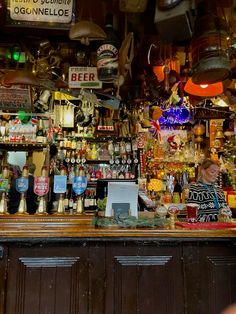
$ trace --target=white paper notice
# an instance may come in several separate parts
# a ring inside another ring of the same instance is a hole
[[[126,209],[128,203],[129,205],[129,214],[137,218],[138,216],[138,185],[133,182],[109,182],[108,185],[108,193],[105,214],[106,217],[110,217],[114,215],[114,209],[117,208],[121,207],[121,209]]]

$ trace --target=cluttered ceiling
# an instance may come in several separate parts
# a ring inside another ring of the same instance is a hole
[[[103,91],[110,93],[120,98],[136,102],[146,98],[153,100],[174,98],[177,94],[181,96],[188,93],[193,104],[202,104],[203,100],[221,95],[232,111],[236,112],[236,1],[230,0],[114,0],[88,0],[74,1],[72,19],[69,23],[62,25],[58,23],[41,23],[37,21],[17,21],[13,19],[9,10],[9,2],[1,0],[0,9],[0,25],[1,29],[0,40],[0,80],[2,86],[8,87],[14,84],[29,84],[51,89],[68,88],[68,71],[71,66],[96,66],[96,55],[97,43],[104,39],[105,19],[108,12],[113,14],[113,26],[120,38],[119,67],[122,78],[121,83],[103,84]],[[221,83],[220,87],[213,85],[213,91],[194,91],[187,85],[188,81],[194,85],[205,84],[209,85]],[[23,58],[14,59],[17,53]]]

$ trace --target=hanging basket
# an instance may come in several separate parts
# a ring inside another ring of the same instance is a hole
[[[146,9],[147,4],[147,0],[119,0],[119,7],[120,11],[125,12],[131,12],[133,13],[144,12]]]

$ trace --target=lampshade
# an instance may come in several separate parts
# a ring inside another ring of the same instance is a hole
[[[223,83],[221,82],[219,82],[211,84],[195,84],[193,83],[191,78],[189,78],[185,85],[184,90],[186,93],[197,96],[204,97],[211,97],[216,96],[223,93]]]
[[[89,45],[90,41],[100,40],[104,40],[107,36],[103,29],[98,25],[90,21],[84,20],[82,20],[77,23],[73,25],[69,31],[69,38],[72,40],[79,40],[82,44]]]

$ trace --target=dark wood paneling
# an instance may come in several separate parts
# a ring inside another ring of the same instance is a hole
[[[0,245],[0,313],[5,313],[5,305],[6,289],[7,271],[7,267],[8,251],[8,247],[5,245]]]
[[[202,313],[213,313],[211,314],[219,313],[229,304],[236,302],[236,246],[227,246],[209,246],[206,250],[206,247],[202,248],[200,252],[200,263],[203,270],[203,275],[201,278],[201,287],[207,287],[207,290],[205,291],[205,295],[202,295],[203,302],[202,303]]]
[[[229,304],[236,302],[236,246],[234,242],[225,244],[221,243],[214,244],[208,243],[190,243],[183,246],[185,294],[186,314],[218,314]]]
[[[12,243],[3,245],[4,251],[2,258],[0,253],[0,287],[1,291],[0,308],[0,314],[147,314],[217,314],[230,303],[236,302],[236,245],[235,240],[200,241],[148,240],[138,241],[134,240],[124,241],[109,240],[105,241],[85,241],[78,239],[72,243],[55,242],[29,243]]]
[[[9,268],[7,302],[6,314],[51,314],[55,313],[60,314],[69,314],[88,313],[87,305],[88,283],[87,248],[13,248],[9,256],[10,258]]]
[[[106,286],[105,277],[106,272],[105,269],[105,258],[106,254],[105,247],[105,243],[90,243],[89,250],[89,305],[89,309],[88,314],[105,314],[105,305],[104,303]]]
[[[134,314],[136,313],[143,314],[147,313],[152,314],[183,314],[184,305],[183,298],[183,289],[181,257],[181,247],[159,247],[155,245],[148,247],[140,245],[137,247],[130,245],[123,247],[111,247],[107,248],[106,260],[107,264],[107,275],[106,280],[107,284],[106,299],[106,314],[114,313],[115,314]]]

